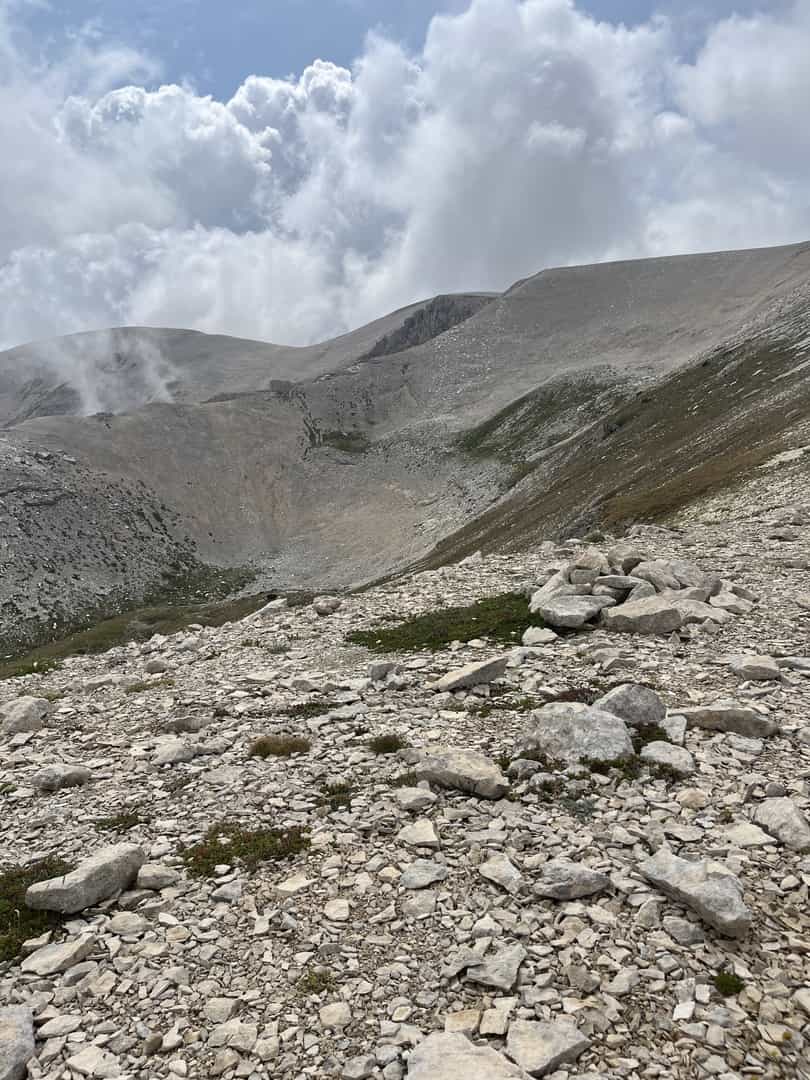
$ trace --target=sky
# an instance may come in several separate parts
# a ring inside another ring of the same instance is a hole
[[[294,344],[318,341],[435,292],[500,289],[548,266],[810,240],[810,64],[810,0],[660,0],[236,0],[129,0],[127,4],[96,0],[0,0],[0,347],[86,329],[135,324],[182,326]]]

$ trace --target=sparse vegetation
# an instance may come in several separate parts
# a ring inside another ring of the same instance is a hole
[[[395,733],[389,733],[376,736],[370,739],[367,744],[369,748],[376,754],[381,755],[393,754],[409,745],[406,739]]]
[[[175,685],[175,680],[172,678],[163,678],[161,679],[152,681],[140,680],[131,684],[125,688],[126,695],[134,695],[155,690],[172,689]]]
[[[744,981],[734,973],[727,970],[718,972],[713,979],[714,987],[721,996],[725,997],[729,997],[737,995],[744,989],[745,985]]]
[[[355,793],[355,788],[347,782],[337,782],[330,784],[324,784],[321,789],[318,801],[320,805],[329,806],[330,810],[334,811],[342,807],[348,808]]]
[[[301,703],[291,706],[279,710],[279,715],[284,715],[292,718],[307,719],[322,715],[338,707],[335,702],[326,700],[322,701],[312,701]]]
[[[354,431],[348,432],[337,430],[322,432],[320,440],[322,445],[347,453],[361,454],[367,451],[371,445],[367,437],[362,432]]]
[[[618,771],[624,779],[629,780],[637,779],[641,774],[643,767],[642,763],[637,757],[616,758],[609,761],[601,761],[590,759],[583,759],[582,764],[594,772],[606,775],[614,770]]]
[[[32,884],[69,873],[73,866],[58,858],[49,858],[27,866],[8,866],[0,870],[0,962],[14,959],[18,954],[23,943],[30,938],[36,937],[59,926],[63,917],[55,913],[30,910],[25,904],[25,893]]]
[[[419,777],[413,772],[405,772],[393,778],[389,781],[389,785],[394,788],[403,787],[416,787],[419,782]]]
[[[122,811],[117,814],[97,819],[93,824],[98,831],[125,832],[141,824],[145,823],[146,819],[141,811],[136,809]]]
[[[298,982],[298,991],[305,996],[319,995],[333,990],[336,982],[334,974],[326,968],[313,968],[304,974]]]
[[[182,852],[182,858],[190,874],[201,877],[212,876],[215,866],[237,863],[250,872],[265,862],[285,860],[307,849],[310,842],[308,833],[302,827],[292,827],[287,829],[269,828],[248,829],[238,822],[226,821],[211,826],[202,841]]]
[[[446,608],[411,618],[389,627],[381,627],[371,630],[350,632],[345,639],[350,643],[364,646],[379,653],[424,649],[439,650],[454,640],[464,642],[477,638],[486,638],[507,644],[515,644],[529,625],[543,626],[543,619],[530,613],[527,599],[522,593],[507,593],[481,599],[471,605]]]
[[[652,723],[653,724],[638,725],[632,735],[632,741],[635,752],[638,754],[644,746],[652,742],[660,741],[669,742],[668,734],[658,724]]]
[[[251,757],[259,757],[265,759],[270,756],[279,757],[285,757],[308,752],[312,747],[309,739],[302,737],[279,735],[266,735],[258,738],[252,743],[249,753]]]

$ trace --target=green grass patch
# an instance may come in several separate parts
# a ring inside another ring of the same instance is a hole
[[[190,874],[200,877],[207,877],[213,874],[216,865],[237,863],[251,872],[263,863],[286,860],[309,848],[310,841],[308,833],[302,827],[293,827],[286,829],[270,828],[248,829],[236,822],[223,821],[210,827],[203,840],[182,852],[183,860]]]
[[[542,618],[530,613],[527,598],[521,593],[506,593],[481,599],[470,605],[449,607],[408,619],[392,626],[363,631],[352,631],[346,637],[347,643],[364,646],[375,652],[383,653],[424,649],[439,650],[454,641],[466,642],[475,638],[486,638],[506,644],[516,644],[529,625],[544,626]]]
[[[744,989],[745,985],[744,981],[734,973],[729,971],[720,971],[714,977],[712,981],[715,988],[720,995],[724,997],[730,997],[738,994]]]
[[[30,938],[37,937],[49,930],[57,929],[65,917],[56,913],[29,910],[25,904],[25,894],[28,888],[35,883],[66,874],[72,870],[72,866],[61,859],[51,857],[26,866],[11,866],[0,869],[0,962],[14,959],[18,954],[23,943]]]
[[[308,752],[311,748],[310,740],[302,737],[279,735],[266,735],[258,738],[252,743],[249,753],[251,757],[258,757],[265,759],[270,756],[277,757],[285,757]]]
[[[469,711],[483,718],[488,716],[497,711],[510,711],[522,713],[529,712],[541,708],[549,699],[534,697],[530,695],[525,695],[516,699],[507,697],[486,700],[480,704],[463,704]]]
[[[366,744],[375,754],[382,755],[386,755],[395,753],[409,745],[406,739],[395,733],[389,733],[376,736],[370,739]]]
[[[127,831],[147,822],[142,812],[135,809],[120,812],[114,815],[97,819],[93,824],[98,831],[106,831],[119,833]]]

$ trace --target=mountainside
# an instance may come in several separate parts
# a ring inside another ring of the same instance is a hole
[[[325,345],[293,349],[181,331],[128,329],[16,350],[0,356],[0,404],[7,428],[0,444],[0,634],[6,651],[141,600],[205,564],[224,567],[255,566],[267,587],[345,588],[415,566],[437,565],[473,551],[524,548],[537,534],[556,535],[656,516],[748,473],[779,453],[810,445],[810,244],[782,248],[649,260],[546,271],[496,296],[442,297],[398,312]],[[103,409],[91,411],[75,382],[41,374],[42,356],[83,355],[86,345],[94,370],[104,369]]]

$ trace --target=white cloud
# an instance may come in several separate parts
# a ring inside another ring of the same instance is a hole
[[[0,0],[0,208],[0,346],[87,328],[120,324],[179,325],[294,343],[312,342],[435,291],[501,287],[549,264],[801,240],[810,232],[810,136],[800,120],[809,95],[810,0],[798,0],[775,13],[718,19],[684,60],[678,23],[660,19],[630,30],[589,18],[570,0],[474,0],[458,14],[435,17],[420,55],[373,34],[351,71],[318,59],[294,81],[251,75],[227,103],[197,95],[190,87],[155,86],[156,64],[131,50],[80,36],[59,59],[39,63],[15,40],[13,18]]]

